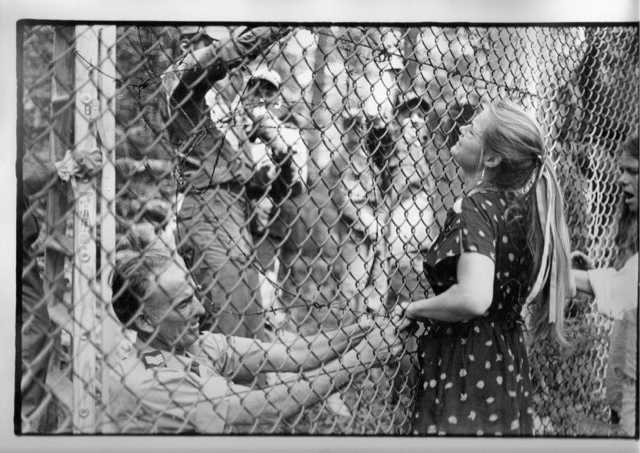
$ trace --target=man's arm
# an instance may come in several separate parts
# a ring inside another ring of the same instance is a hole
[[[299,130],[289,127],[282,127],[282,123],[278,120],[267,115],[255,119],[252,134],[259,138],[265,145],[271,161],[267,166],[259,167],[252,178],[249,186],[252,190],[252,197],[257,198],[270,188],[269,194],[276,204],[291,196],[296,196],[303,192],[307,184],[309,152],[300,135]]]
[[[226,398],[227,408],[227,424],[249,424],[258,420],[271,421],[294,414],[304,407],[310,406],[324,399],[337,390],[349,383],[353,375],[367,370],[379,363],[383,362],[401,345],[395,334],[395,327],[389,322],[384,330],[376,329],[354,348],[339,359],[334,360],[322,367],[302,375],[302,379],[296,379],[271,387],[267,390],[259,390],[239,392]]]
[[[591,287],[591,283],[589,277],[588,271],[584,270],[572,269],[571,271],[577,290],[593,296],[593,288]]]
[[[598,311],[616,319],[621,319],[624,311],[638,305],[638,254],[634,254],[618,272],[612,268],[608,268],[592,269],[586,272],[586,279],[587,279],[595,299],[595,303]]]
[[[198,50],[189,52],[178,64],[169,68],[163,76],[165,88],[169,93],[170,104],[174,107],[179,106],[189,99],[197,102],[204,99],[205,94],[213,85],[217,81],[225,77],[228,71],[245,61],[256,57],[273,43],[291,31],[287,28],[263,27],[255,27],[220,44],[215,43]]]
[[[358,323],[330,332],[319,333],[310,337],[297,337],[292,341],[281,340],[270,343],[254,340],[235,338],[229,340],[230,351],[235,357],[236,368],[233,372],[233,378],[251,378],[262,372],[296,372],[313,369],[318,367],[327,361],[333,359],[345,351],[357,345],[371,328],[371,321],[364,319]],[[206,353],[206,341],[203,347]],[[215,353],[210,355],[215,357]]]

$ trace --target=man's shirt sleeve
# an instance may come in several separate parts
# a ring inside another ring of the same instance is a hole
[[[229,70],[237,66],[248,59],[254,58],[264,51],[278,39],[288,33],[288,29],[278,29],[270,27],[256,27],[235,36],[231,39],[218,45],[213,44],[201,49],[187,53],[178,63],[168,68],[163,75],[163,87],[169,98],[169,106],[178,106],[190,99],[194,101],[204,100],[206,93],[213,85],[217,81],[223,78]]]
[[[132,419],[149,419],[157,432],[176,432],[195,431],[201,433],[220,433],[224,431],[228,405],[226,398],[232,393],[226,379],[220,376],[196,372],[192,370],[172,367],[159,367],[146,369],[140,364],[135,370],[129,371],[124,380],[125,390],[133,394],[133,398],[128,398],[133,402],[137,402],[136,407],[128,410]]]
[[[228,337],[222,334],[207,333],[200,336],[200,346],[209,365],[222,376],[231,379],[238,373],[242,364],[242,351],[249,351],[256,342],[256,340],[250,338],[236,337]]]
[[[631,257],[619,271],[611,268],[596,269],[587,271],[593,291],[598,311],[616,319],[621,319],[623,312],[627,309],[638,306],[638,253]]]

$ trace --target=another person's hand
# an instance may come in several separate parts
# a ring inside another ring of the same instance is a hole
[[[379,237],[380,233],[381,226],[379,225],[378,221],[373,213],[370,209],[360,209],[358,213],[359,219],[363,226],[367,235],[371,240],[375,241]]]
[[[142,218],[152,224],[162,227],[166,226],[173,214],[171,204],[165,200],[156,198],[149,200],[144,204]]]
[[[99,149],[93,149],[91,150],[68,150],[62,160],[55,163],[56,170],[60,178],[64,181],[69,181],[71,177],[88,178],[92,177],[99,173],[102,167],[102,154]]]
[[[98,148],[90,150],[74,150],[72,153],[73,158],[77,163],[79,168],[78,169],[77,176],[82,177],[90,177],[94,176],[100,172],[103,164],[101,151]]]
[[[595,267],[593,262],[584,252],[580,251],[573,251],[571,254],[571,258],[572,268],[580,270],[589,270]]]
[[[424,119],[413,116],[413,117],[404,119],[400,125],[400,134],[405,141],[407,145],[415,143],[424,143],[428,137],[428,130]]]
[[[262,140],[264,143],[272,146],[283,145],[284,143],[279,131],[281,122],[269,114],[266,114],[255,118],[254,131],[254,135]]]
[[[158,237],[155,226],[151,223],[146,221],[136,223],[131,225],[126,236],[131,248],[142,249],[155,241]]]
[[[273,202],[269,197],[264,197],[259,200],[253,202],[253,209],[255,213],[258,226],[259,230],[264,231],[268,227],[269,221],[271,217],[271,211],[273,207]]]
[[[397,327],[390,318],[378,317],[376,326],[367,335],[363,340],[361,344],[364,350],[360,351],[363,362],[371,362],[372,365],[385,363],[391,358],[399,355],[404,348],[404,344],[399,335],[399,331]]]
[[[363,315],[358,318],[357,323],[360,328],[364,331],[369,331],[373,329],[375,325],[375,321],[372,317],[367,315]]]

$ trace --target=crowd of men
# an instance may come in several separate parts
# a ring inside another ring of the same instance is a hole
[[[434,185],[428,166],[436,150],[429,138],[429,104],[416,92],[397,97],[391,117],[374,119],[356,110],[347,111],[333,126],[342,139],[339,145],[321,142],[332,163],[319,173],[310,171],[310,150],[281,96],[283,76],[263,64],[254,66],[236,98],[227,103],[219,89],[229,71],[251,62],[292,30],[285,28],[239,27],[225,35],[197,27],[183,27],[181,36],[182,56],[161,76],[170,119],[166,130],[179,161],[174,170],[178,206],[174,232],[149,233],[143,228],[131,228],[133,249],[119,251],[114,280],[113,311],[128,333],[112,357],[111,395],[115,395],[107,425],[99,428],[107,432],[225,432],[236,427],[272,422],[325,399],[333,413],[349,416],[349,409],[335,392],[346,385],[354,373],[366,372],[389,361],[398,353],[399,322],[386,314],[398,300],[409,300],[427,289],[421,280],[420,253],[434,237],[434,215],[431,209]],[[44,384],[46,365],[34,371],[33,352],[23,352],[24,374],[41,373],[36,381]],[[36,431],[38,414],[23,403],[23,419]],[[36,329],[39,341],[47,337],[44,317]],[[23,385],[23,402],[28,402],[33,392]],[[24,314],[37,312],[23,304]],[[34,336],[23,330],[23,341]]]

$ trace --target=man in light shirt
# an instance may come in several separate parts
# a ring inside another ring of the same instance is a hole
[[[182,260],[163,247],[148,247],[142,251],[127,250],[119,252],[113,278],[113,309],[124,327],[134,334],[123,340],[110,359],[108,380],[110,400],[107,426],[101,427],[103,433],[225,433],[243,427],[255,432],[274,432],[280,420],[324,399],[331,393],[349,383],[354,373],[366,372],[372,367],[385,362],[401,347],[392,319],[384,319],[372,328],[372,321],[365,319],[337,331],[321,333],[312,337],[301,337],[289,342],[276,341],[269,343],[258,340],[209,332],[200,333],[199,320],[204,310],[194,291],[194,285]],[[255,378],[259,373],[285,371],[297,373],[291,379],[260,389],[238,384]]]

